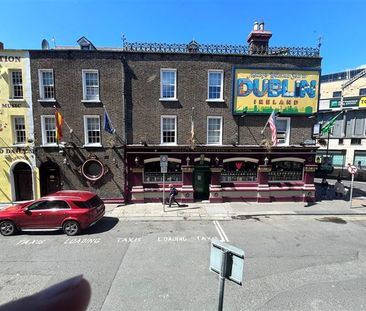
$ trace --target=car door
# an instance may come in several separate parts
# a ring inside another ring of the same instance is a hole
[[[44,211],[47,207],[47,205],[48,201],[44,200],[40,201],[38,201],[29,205],[22,216],[20,220],[20,226],[23,228],[42,228],[44,221]]]
[[[50,200],[47,205],[47,209],[43,211],[45,212],[43,213],[44,221],[44,228],[60,228],[62,227],[62,223],[65,218],[70,210],[70,208],[66,201],[62,200]]]

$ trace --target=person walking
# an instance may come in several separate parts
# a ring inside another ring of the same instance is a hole
[[[178,206],[179,208],[180,206],[180,205],[176,200],[176,198],[175,198],[178,193],[177,189],[171,184],[169,184],[170,191],[169,194],[169,207],[171,207],[172,203],[175,202]]]
[[[337,181],[334,186],[335,193],[335,197],[343,198],[343,196],[345,193],[345,188],[340,177],[339,178],[338,176]]]
[[[321,193],[321,198],[325,197],[325,198],[327,197],[327,193],[328,187],[329,186],[327,181],[325,177],[322,180],[322,181],[320,185]]]

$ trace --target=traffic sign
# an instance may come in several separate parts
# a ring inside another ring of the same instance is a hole
[[[163,167],[167,167],[168,165],[168,156],[166,155],[160,155],[160,166]]]
[[[167,166],[161,166],[161,173],[167,173]]]
[[[348,168],[348,172],[351,174],[356,174],[358,170],[356,166],[352,165],[351,164]]]

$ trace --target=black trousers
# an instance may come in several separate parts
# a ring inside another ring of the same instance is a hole
[[[178,202],[176,201],[174,193],[173,195],[172,193],[169,197],[169,206],[170,208],[173,202],[174,202],[179,206],[180,206]]]

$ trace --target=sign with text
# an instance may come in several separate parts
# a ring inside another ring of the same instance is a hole
[[[269,114],[274,110],[283,113],[296,115],[297,114],[311,114],[317,111],[317,105],[319,90],[319,71],[315,70],[300,70],[260,69],[234,68],[233,105],[233,114],[251,113],[256,114]]]
[[[347,97],[343,98],[343,107],[359,107],[366,108],[366,97],[357,96],[355,97]],[[339,108],[341,105],[341,99],[339,98],[337,99],[331,99],[329,102],[329,107],[332,108]]]

